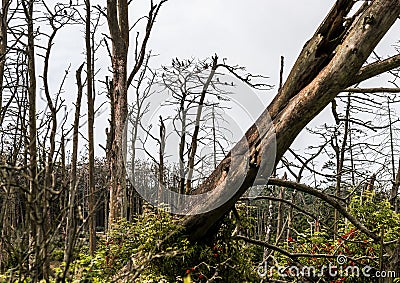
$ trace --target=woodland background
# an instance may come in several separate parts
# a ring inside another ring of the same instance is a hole
[[[397,282],[400,272],[400,234],[399,193],[400,181],[398,93],[400,59],[398,39],[389,43],[387,54],[380,54],[376,47],[396,24],[400,14],[400,0],[336,1],[310,39],[304,39],[305,44],[286,78],[284,57],[280,57],[279,82],[275,87],[266,74],[255,74],[239,64],[233,64],[222,54],[212,54],[207,58],[181,58],[178,53],[167,65],[153,66],[158,55],[149,48],[149,41],[165,6],[173,4],[174,0],[149,1],[143,14],[136,13],[134,0],[108,0],[103,3],[84,1],[2,0],[0,28],[0,158],[0,281],[9,282],[343,282]],[[56,72],[52,67],[62,61],[54,50],[61,31],[79,26],[84,47],[81,65]],[[258,94],[272,91],[275,97],[247,131],[239,132],[243,117],[237,116],[238,104],[235,95],[259,105]],[[191,210],[185,215],[169,214],[171,197],[162,188],[183,195],[198,195],[209,192],[203,200],[183,204]],[[370,274],[386,276],[370,278],[348,274],[330,274],[321,270],[322,265],[336,264],[338,256],[345,256],[344,269],[371,267]],[[108,120],[100,144],[94,126],[101,113],[107,113]],[[290,266],[313,266],[323,275],[290,273]],[[259,271],[267,266],[274,267],[263,275]],[[143,196],[137,192],[144,188],[150,195]],[[301,133],[302,145],[293,142]],[[157,201],[158,207],[147,201],[149,197]],[[279,273],[277,267],[286,267]]]

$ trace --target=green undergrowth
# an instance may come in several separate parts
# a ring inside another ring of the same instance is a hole
[[[104,239],[100,239],[97,244],[97,252],[93,257],[89,256],[87,248],[81,249],[77,258],[73,264],[70,276],[72,282],[108,282],[114,280],[133,282],[204,282],[213,277],[217,279],[216,282],[253,282],[259,280],[255,271],[254,264],[255,254],[253,249],[242,242],[231,238],[232,233],[236,226],[236,219],[227,217],[224,221],[218,234],[215,238],[207,243],[191,243],[185,235],[184,230],[173,217],[166,213],[158,211],[138,215],[133,222],[119,221]]]

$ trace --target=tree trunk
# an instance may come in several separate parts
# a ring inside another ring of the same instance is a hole
[[[198,137],[200,129],[200,122],[206,94],[207,94],[208,88],[211,83],[217,69],[218,57],[214,55],[213,60],[213,64],[209,75],[203,87],[200,97],[199,104],[197,107],[195,122],[195,126],[191,141],[191,144],[189,149],[188,166],[188,175],[186,185],[186,194],[189,194],[191,192],[192,184],[193,173],[195,164],[195,159],[197,150],[198,142]]]
[[[186,94],[184,94],[180,102],[180,110],[179,110],[181,117],[181,129],[180,133],[179,152],[179,172],[180,176],[179,183],[179,193],[184,195],[185,191],[185,181],[186,171],[184,167],[184,154],[186,142],[186,128],[187,110],[184,105],[186,100]]]
[[[73,127],[73,140],[72,147],[71,168],[69,189],[68,200],[68,205],[67,212],[68,210],[66,229],[66,235],[64,255],[64,261],[66,265],[64,270],[67,271],[71,262],[72,253],[73,247],[77,237],[76,232],[76,221],[75,217],[76,213],[75,208],[75,199],[77,191],[77,162],[78,152],[79,130],[80,112],[82,95],[83,93],[83,86],[81,76],[82,70],[85,64],[82,64],[76,72],[76,80],[78,88],[76,104],[75,105],[75,113]],[[64,276],[65,279],[65,273]]]
[[[28,42],[26,51],[28,60],[28,87],[29,119],[28,123],[29,127],[29,144],[28,148],[29,154],[29,192],[27,198],[27,219],[29,219],[30,234],[29,237],[29,245],[32,249],[29,261],[29,268],[34,282],[36,282],[43,278],[44,273],[43,269],[42,250],[42,244],[44,240],[44,235],[41,223],[43,223],[43,215],[41,199],[39,197],[41,192],[39,191],[37,171],[37,137],[36,114],[36,81],[35,58],[35,48],[33,18],[33,1],[23,2],[24,15],[28,26],[27,35]]]
[[[344,120],[343,138],[342,142],[340,146],[338,144],[338,138],[339,134],[338,133],[340,125],[340,120],[337,112],[336,111],[336,103],[334,99],[332,102],[332,111],[336,121],[336,126],[334,138],[335,140],[331,142],[336,155],[336,181],[335,194],[339,199],[341,196],[341,187],[345,157],[348,136],[350,135],[349,130],[350,117],[351,97],[349,92],[348,96],[346,108]],[[334,213],[334,228],[333,226],[334,234],[334,238],[336,239],[338,232],[339,213],[335,208]]]
[[[366,3],[355,17],[350,25],[344,26],[345,17],[353,5],[353,1],[338,0],[311,40],[306,44],[294,66],[285,84],[269,106],[231,152],[237,153],[246,153],[247,145],[251,149],[245,158],[235,157],[235,164],[231,165],[232,158],[231,153],[224,159],[204,183],[194,192],[197,194],[212,191],[211,195],[204,198],[201,203],[195,203],[191,212],[182,222],[193,240],[198,240],[212,233],[216,224],[233,206],[238,199],[249,187],[253,185],[258,172],[263,173],[274,158],[279,160],[305,126],[319,113],[342,91],[348,87],[379,73],[386,68],[378,69],[375,63],[362,68],[364,63],[379,42],[396,20],[400,12],[400,0],[394,0],[374,1],[370,4]],[[214,205],[219,207],[209,212],[193,215]],[[269,127],[269,116],[273,118],[274,128]],[[276,142],[276,156],[269,156],[269,152],[273,152]],[[233,188],[238,190],[232,193]]]
[[[126,148],[125,129],[127,114],[127,58],[129,42],[128,5],[128,1],[124,0],[111,0],[107,2],[107,16],[108,24],[112,41],[112,68],[113,72],[112,87],[110,90],[112,105],[112,119],[114,122],[111,126],[111,136],[110,147],[108,149],[110,172],[110,191],[109,214],[109,222],[108,224],[111,228],[115,221],[123,217],[123,200],[126,188],[126,172],[123,155]]]
[[[388,112],[389,124],[390,144],[391,150],[392,172],[392,186],[390,194],[390,198],[389,200],[391,205],[393,209],[397,214],[398,211],[398,192],[400,185],[400,160],[399,160],[397,173],[395,173],[394,149],[393,138],[393,131],[392,126],[391,111],[390,107],[389,98],[388,99]]]
[[[3,109],[2,101],[3,99],[3,88],[4,70],[6,58],[7,46],[8,41],[7,40],[7,25],[8,27],[7,20],[8,10],[10,2],[9,0],[2,0],[2,7],[0,17],[0,114]],[[1,119],[0,121],[0,125],[2,123]]]
[[[109,227],[111,227],[116,220],[126,216],[126,198],[127,194],[126,187],[126,171],[124,159],[124,155],[127,147],[126,141],[127,131],[126,122],[128,113],[127,102],[127,89],[131,84],[135,76],[143,65],[145,58],[147,44],[156,18],[161,7],[167,0],[163,0],[155,6],[151,0],[151,6],[147,17],[142,17],[147,19],[147,23],[141,46],[136,45],[135,62],[133,69],[127,76],[127,61],[129,42],[129,33],[130,29],[128,19],[128,4],[132,1],[124,0],[107,0],[107,19],[112,45],[112,62],[113,78],[109,88],[109,92],[111,103],[111,114],[110,131],[107,135],[107,158],[109,163],[110,175]]]
[[[165,125],[162,116],[159,117],[160,122],[159,137],[159,157],[158,180],[159,184],[157,196],[158,200],[158,205],[160,205],[163,199],[163,192],[165,184],[165,164],[164,159],[166,140]]]
[[[282,232],[283,228],[283,215],[284,217],[283,205],[281,201],[278,202],[277,213],[277,219],[276,238],[276,244],[277,244],[280,237],[279,237]],[[280,188],[279,190],[279,194],[278,198],[281,199],[285,198],[284,197],[284,188]]]
[[[398,199],[398,195],[400,184],[400,161],[399,159],[398,169],[396,175],[395,181],[393,182],[390,197],[390,202],[395,212],[398,213],[399,209]]]
[[[85,0],[86,10],[86,23],[85,34],[86,52],[87,92],[88,114],[88,144],[89,156],[88,164],[89,166],[88,171],[89,193],[88,201],[89,205],[89,214],[88,218],[89,232],[89,252],[92,257],[95,253],[96,247],[96,238],[95,225],[96,221],[95,206],[95,200],[94,159],[94,105],[93,82],[94,81],[93,74],[92,50],[91,39],[91,5],[90,0]]]
[[[400,277],[400,238],[399,238],[396,243],[395,247],[389,260],[389,265],[387,269],[388,271],[392,271],[396,272],[397,277],[396,277],[397,279],[399,275]],[[391,278],[387,281],[392,282],[394,282],[395,278]]]

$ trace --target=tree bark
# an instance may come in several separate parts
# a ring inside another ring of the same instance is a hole
[[[110,187],[109,223],[110,228],[118,219],[123,217],[122,213],[123,197],[126,187],[126,171],[124,163],[123,154],[126,147],[124,143],[125,125],[127,117],[127,59],[129,43],[128,5],[128,0],[111,0],[107,2],[107,19],[112,41],[112,68],[113,72],[112,87],[110,90],[112,105],[112,119],[114,122],[111,126],[111,136],[110,147],[108,149],[110,172]]]
[[[388,269],[387,270],[396,272],[397,277],[396,278],[400,276],[400,238],[399,238],[396,243],[393,251],[391,256],[390,256]],[[394,278],[391,278],[387,281],[391,282],[394,282]]]
[[[130,29],[129,25],[128,8],[130,0],[107,0],[107,19],[112,45],[112,62],[113,78],[110,87],[109,92],[111,103],[111,123],[110,132],[108,133],[107,154],[110,170],[109,226],[111,227],[116,220],[126,216],[127,211],[124,211],[127,193],[126,190],[126,171],[124,159],[124,155],[127,147],[126,140],[127,131],[126,122],[128,114],[127,100],[127,91],[137,73],[143,65],[145,59],[147,44],[158,13],[161,7],[167,0],[162,0],[156,6],[151,0],[151,6],[148,14],[146,18],[147,22],[144,35],[140,47],[137,44],[135,48],[135,63],[128,77],[127,70],[127,62],[129,42],[129,33]]]

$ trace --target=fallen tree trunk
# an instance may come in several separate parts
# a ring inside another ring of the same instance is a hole
[[[200,240],[215,232],[216,225],[233,206],[243,193],[254,184],[255,180],[263,179],[266,185],[268,177],[268,171],[283,155],[304,127],[319,113],[341,92],[350,86],[394,68],[400,66],[399,57],[395,56],[384,61],[371,64],[363,67],[365,62],[382,38],[400,15],[400,0],[375,0],[370,3],[366,2],[351,19],[344,20],[355,2],[347,0],[338,0],[312,38],[307,42],[299,56],[286,82],[266,110],[249,129],[244,136],[202,185],[193,194],[205,194],[201,202],[192,204],[193,210],[182,221],[190,236],[194,240]],[[210,211],[207,207],[218,207]]]

